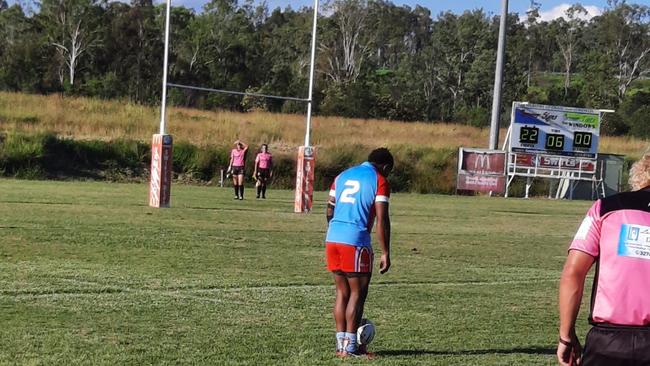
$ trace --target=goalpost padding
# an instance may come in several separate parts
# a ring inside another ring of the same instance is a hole
[[[315,148],[310,146],[301,146],[298,151],[297,162],[296,187],[295,193],[294,208],[294,213],[306,213],[311,212],[313,204],[314,173],[316,152]]]
[[[173,140],[171,135],[163,134],[154,134],[152,142],[150,178],[149,195],[149,206],[157,208],[168,208],[170,205],[170,195],[172,176]]]

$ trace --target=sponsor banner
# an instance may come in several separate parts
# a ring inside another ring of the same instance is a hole
[[[480,175],[468,173],[458,173],[457,190],[465,190],[481,192],[489,192],[504,193],[505,191],[506,180],[505,176],[498,176]]]
[[[501,151],[479,150],[461,149],[462,159],[461,170],[466,172],[478,174],[484,174],[503,175],[505,170],[505,152]]]
[[[583,158],[562,156],[557,156],[538,154],[516,154],[514,160],[517,166],[525,168],[557,169],[574,171],[595,172],[596,168],[596,160],[592,160]]]
[[[601,112],[598,110],[541,105],[519,103],[515,102],[513,106],[510,136],[510,152],[523,153],[544,153],[552,155],[571,156],[593,158],[597,155],[601,122]]]
[[[172,168],[173,140],[171,135],[154,134],[153,136],[152,145],[149,196],[149,206],[158,208],[170,206],[170,195],[172,175]]]
[[[301,213],[311,212],[313,203],[313,194],[314,174],[316,151],[314,147],[310,147],[300,146],[298,153],[297,164],[296,187],[294,205],[294,212]]]
[[[459,151],[459,167],[457,179],[457,190],[463,190],[483,192],[487,192],[504,193],[506,184],[505,170],[506,164],[506,152],[498,150],[466,149],[462,147]]]

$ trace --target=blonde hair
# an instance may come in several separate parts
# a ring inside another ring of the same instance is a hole
[[[630,170],[629,177],[629,185],[633,191],[639,190],[644,188],[650,186],[650,151],[646,151],[642,157],[636,162],[632,166]]]

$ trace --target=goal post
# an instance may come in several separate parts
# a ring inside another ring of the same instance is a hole
[[[234,95],[259,97],[303,102],[307,103],[307,109],[305,125],[305,137],[303,146],[298,147],[294,213],[306,213],[311,212],[313,201],[313,183],[316,151],[311,142],[313,96],[315,69],[319,0],[314,0],[311,45],[309,82],[307,98],[303,98],[253,93],[179,84],[168,82],[168,61],[169,57],[171,0],[166,0],[166,10],[163,67],[162,92],[159,133],[154,135],[152,141],[151,173],[149,185],[149,206],[158,208],[170,206],[171,179],[172,175],[171,167],[173,157],[172,136],[166,133],[167,121],[166,111],[167,105],[167,89],[171,87]]]
[[[312,108],[313,104],[313,94],[315,70],[315,65],[317,34],[317,27],[319,0],[315,0],[314,3],[311,46],[309,83],[308,91],[307,106],[306,124],[304,146],[300,147],[298,151],[294,209],[294,213],[307,213],[311,212],[313,205],[313,187],[316,150],[311,145]]]
[[[173,151],[173,139],[171,135],[166,134],[166,117],[167,85],[170,27],[171,0],[166,0],[165,39],[164,46],[163,69],[162,92],[159,133],[153,135],[152,140],[149,191],[149,206],[157,208],[168,208],[171,204],[171,190]]]

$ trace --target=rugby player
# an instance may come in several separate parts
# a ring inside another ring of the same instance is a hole
[[[239,140],[234,142],[235,148],[231,150],[231,152],[228,170],[232,175],[235,194],[235,199],[242,200],[244,199],[244,180],[245,164],[246,154],[249,146]]]
[[[570,247],[560,282],[559,301],[560,328],[557,355],[560,365],[610,366],[629,365],[650,365],[650,153],[646,153],[643,158],[634,164],[630,172],[630,185],[633,191],[622,193],[596,201],[586,215]],[[575,330],[575,325],[581,302],[586,275],[592,266],[596,268],[591,297],[589,318],[592,328],[586,336],[584,355]]]
[[[386,178],[393,169],[394,161],[392,154],[385,147],[371,151],[367,162],[346,170],[337,176],[331,187],[326,215],[328,223],[326,243],[327,269],[333,273],[336,290],[334,313],[336,328],[336,352],[338,356],[362,356],[367,354],[365,347],[359,347],[357,341],[357,330],[360,324],[371,277],[374,257],[370,234],[376,217],[377,223],[377,238],[382,250],[380,262],[380,273],[386,273],[391,266],[390,255],[390,233],[389,204],[390,188]]]
[[[269,153],[267,144],[262,144],[260,152],[257,155],[255,161],[254,176],[256,180],[256,187],[257,191],[256,198],[260,198],[266,199],[266,194],[267,184],[269,180],[272,176],[272,168],[273,166],[272,155]]]

